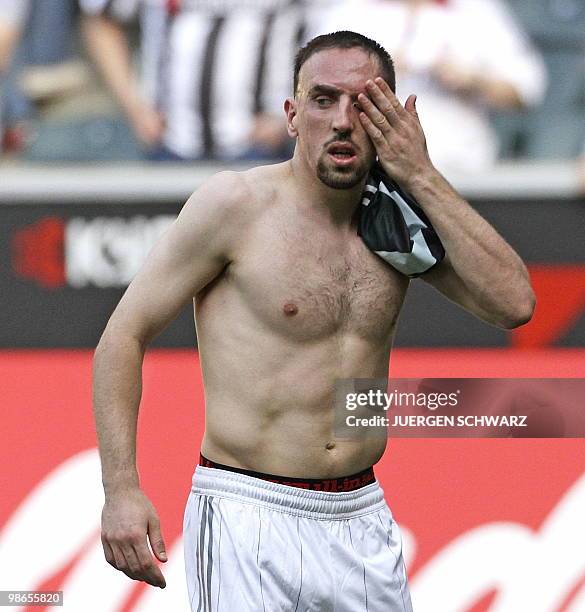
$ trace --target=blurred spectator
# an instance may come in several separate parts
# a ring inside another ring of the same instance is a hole
[[[112,2],[105,0],[79,0],[83,11],[82,33],[88,52],[113,96],[125,114],[136,136],[146,149],[156,149],[161,141],[164,128],[163,118],[158,108],[157,92],[159,67],[164,58],[163,47],[167,39],[169,12],[165,0],[116,0]],[[142,38],[140,49],[141,79],[136,73],[127,29],[134,19],[138,19]]]
[[[573,159],[580,155],[585,137],[585,2],[581,0],[507,0],[518,19],[542,54],[551,85],[543,103],[526,115],[515,117],[498,117],[504,142],[512,144],[511,151],[536,159]]]
[[[227,160],[285,156],[289,147],[282,105],[292,88],[290,73],[302,26],[301,2],[293,0],[266,0],[258,4],[243,0],[186,0],[170,2],[162,0],[79,0],[84,13],[83,32],[88,49],[110,90],[126,114],[136,134],[149,151],[150,159],[169,160],[188,160],[211,158]],[[132,66],[125,25],[138,13],[141,22],[142,78],[138,79]]]
[[[410,93],[416,93],[418,110],[427,138],[430,154],[437,167],[445,173],[486,170],[496,161],[498,154],[498,139],[488,114],[493,109],[514,109],[538,104],[544,96],[546,77],[543,61],[514,21],[506,6],[499,0],[362,0],[345,2],[326,16],[318,27],[320,33],[337,29],[351,29],[367,35],[384,45],[395,60],[397,75],[397,94],[403,102]]]
[[[18,3],[13,0],[0,0],[0,144],[4,145],[4,129],[6,97],[6,73],[11,61],[16,46],[19,40],[29,7],[27,0],[22,0]],[[4,147],[0,145],[0,152]]]
[[[0,0],[0,74],[4,73],[10,61],[14,47],[18,41],[19,37],[28,9],[28,4],[27,0],[21,0],[17,2],[14,0]]]
[[[69,95],[72,91],[81,89],[86,83],[87,75],[79,61],[74,60],[73,36],[75,15],[75,0],[9,0],[0,0],[0,13],[10,17],[13,27],[8,43],[12,51],[9,61],[6,49],[0,56],[6,70],[2,84],[5,119],[8,127],[5,143],[9,150],[25,147],[25,139],[31,140],[30,126],[26,123],[34,119],[40,110],[45,111]]]

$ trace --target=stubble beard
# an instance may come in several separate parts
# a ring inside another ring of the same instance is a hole
[[[331,167],[326,160],[327,153],[325,153],[318,159],[317,170],[317,176],[325,185],[331,188],[341,190],[346,189],[350,189],[358,185],[367,175],[369,168],[365,163],[359,163],[353,168],[341,168]]]

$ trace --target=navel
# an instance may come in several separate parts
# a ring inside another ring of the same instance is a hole
[[[288,316],[293,316],[297,314],[298,313],[298,309],[297,305],[291,302],[288,302],[284,304],[283,309],[284,314]]]
[[[325,448],[328,450],[332,450],[335,448],[336,444],[334,441],[330,441],[326,443]]]

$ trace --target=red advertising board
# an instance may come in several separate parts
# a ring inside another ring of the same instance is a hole
[[[183,511],[202,436],[204,402],[197,352],[186,350],[150,351],[144,366],[144,396],[139,425],[139,462],[142,485],[160,514],[169,560],[163,568],[168,586],[164,591],[133,582],[104,562],[99,534],[100,514],[103,499],[91,408],[91,351],[1,351],[0,370],[2,441],[0,524],[0,590],[51,589],[64,591],[64,609],[76,612],[186,612],[188,608],[183,566],[181,534]],[[389,504],[402,528],[415,612],[583,612],[585,601],[585,439],[400,439],[391,441],[385,456],[375,469]],[[585,377],[585,349],[517,351],[503,349],[435,350],[397,349],[392,360],[392,376],[467,377]]]

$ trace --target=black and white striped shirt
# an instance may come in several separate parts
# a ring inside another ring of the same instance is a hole
[[[254,115],[261,112],[282,116],[284,123],[283,101],[292,93],[292,68],[302,26],[302,11],[299,1],[265,0],[253,3],[248,0],[185,0],[180,12],[175,16],[170,33],[169,50],[165,88],[165,112],[168,128],[164,143],[173,151],[186,158],[212,155],[223,159],[241,155],[247,148]]]
[[[115,21],[125,24],[135,20],[139,21],[141,33],[140,58],[140,74],[141,88],[144,95],[153,105],[159,105],[161,80],[169,27],[175,0],[171,2],[167,0],[79,0],[80,6],[84,13],[90,15],[104,15]]]
[[[229,159],[243,154],[247,149],[254,116],[261,112],[282,116],[284,122],[283,102],[292,92],[292,73],[294,57],[299,44],[303,42],[303,2],[299,0],[181,0],[180,5],[163,0],[80,0],[87,13],[107,11],[114,19],[127,20],[144,4],[146,14],[159,10],[159,24],[161,7],[166,15],[168,30],[159,25],[158,34],[153,21],[143,25],[143,47],[149,49],[148,56],[143,58],[143,74],[146,80],[154,80],[157,85],[148,87],[158,100],[165,116],[167,127],[163,143],[174,153],[186,159],[208,156]],[[176,9],[168,22],[169,9]],[[152,50],[157,47],[159,51],[158,60]]]

